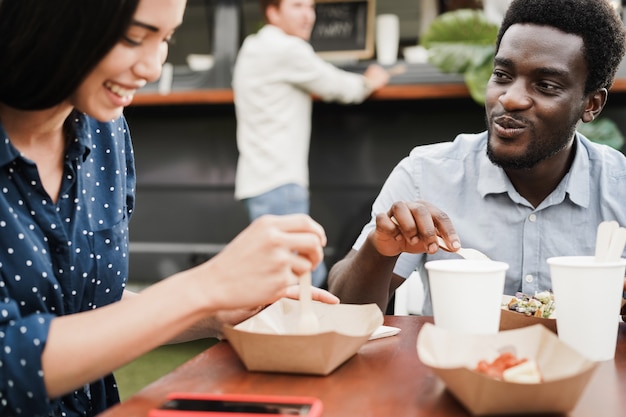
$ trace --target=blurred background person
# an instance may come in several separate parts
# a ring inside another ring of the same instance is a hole
[[[341,70],[317,56],[309,41],[315,21],[315,4],[313,0],[260,0],[266,23],[257,33],[250,35],[245,39],[236,59],[232,83],[237,121],[237,142],[239,153],[236,175],[235,198],[244,202],[251,221],[264,214],[310,213],[308,162],[311,130],[312,94],[326,101],[334,101],[346,104],[362,102],[373,92],[388,83],[391,74],[379,65],[371,65],[362,75]],[[327,271],[324,262],[313,273],[313,285],[320,287],[325,285]]]

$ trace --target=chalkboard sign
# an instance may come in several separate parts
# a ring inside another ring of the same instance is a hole
[[[320,56],[331,59],[371,59],[374,54],[374,28],[375,0],[316,0],[316,22],[312,32],[310,41],[313,47]]]

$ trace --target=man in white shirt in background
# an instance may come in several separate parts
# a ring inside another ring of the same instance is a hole
[[[237,141],[239,153],[234,196],[245,203],[251,220],[265,214],[310,213],[308,161],[311,129],[312,94],[326,101],[334,101],[346,104],[362,102],[374,91],[388,83],[390,74],[380,66],[372,65],[362,75],[341,70],[317,56],[309,41],[316,17],[314,0],[260,0],[267,24],[256,33],[248,36],[241,47],[235,65],[233,79],[234,98],[237,121]],[[312,281],[315,286],[324,286],[326,278],[326,268],[323,263],[313,272]]]

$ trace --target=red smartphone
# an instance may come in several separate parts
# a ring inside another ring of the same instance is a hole
[[[285,415],[315,417],[320,417],[322,412],[322,402],[318,398],[299,396],[253,395],[247,394],[221,394],[199,393],[173,393],[167,396],[167,401],[158,408],[150,411],[149,417],[189,417],[196,416],[235,417],[272,416]]]

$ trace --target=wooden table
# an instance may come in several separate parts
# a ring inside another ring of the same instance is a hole
[[[424,365],[419,361],[416,350],[417,334],[424,323],[433,321],[431,317],[405,316],[385,316],[385,324],[403,329],[398,335],[368,342],[351,358],[327,377],[248,372],[227,342],[221,342],[193,358],[169,374],[156,381],[121,404],[103,413],[100,417],[146,417],[148,411],[162,403],[168,393],[175,391],[301,395],[315,396],[321,399],[324,405],[323,417],[398,417],[407,416],[452,417],[470,415],[445,388],[443,383]],[[621,417],[626,415],[626,323],[620,323],[616,360],[604,362],[598,367],[577,406],[568,416],[573,417]]]

